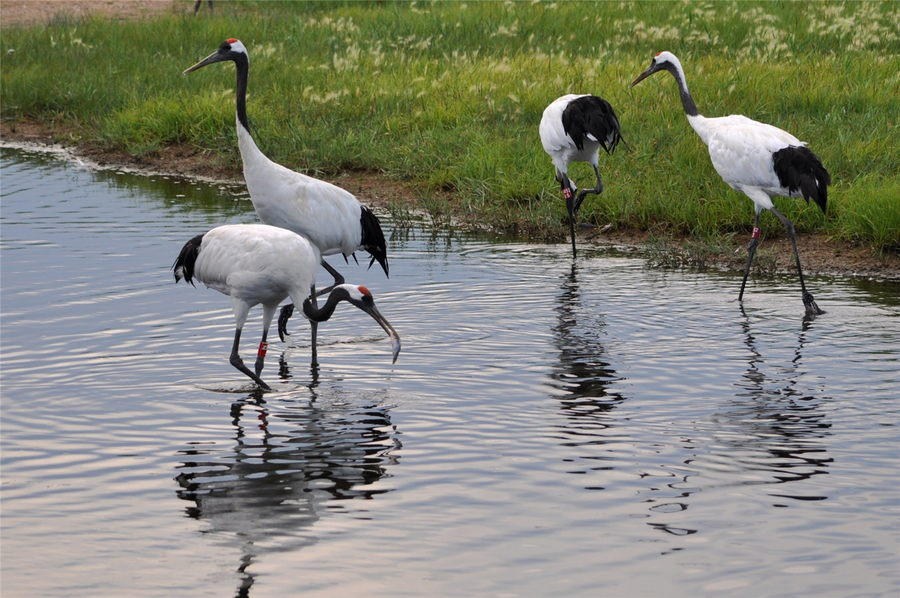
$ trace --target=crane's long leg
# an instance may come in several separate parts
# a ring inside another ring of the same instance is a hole
[[[244,364],[238,352],[242,329],[237,326],[234,341],[229,363],[255,381],[258,385],[267,390],[272,390],[259,376],[248,369]]]
[[[318,369],[317,354],[317,322],[310,320],[311,330],[311,369],[314,371]],[[311,286],[310,297],[310,301],[313,307],[317,308],[317,295],[314,282]]]
[[[573,256],[573,259],[577,257],[575,238],[575,199],[573,195],[571,187],[564,187],[564,193],[570,228],[570,232]]]
[[[570,234],[572,246],[573,259],[577,257],[575,241],[575,227],[574,223],[575,219],[576,202],[575,193],[576,188],[572,183],[565,172],[557,171],[557,179],[560,183],[564,198],[566,203],[566,207],[569,220]]]
[[[738,299],[739,302],[741,302],[755,252],[759,243],[760,232],[759,225],[759,220],[760,210],[757,209],[755,217],[754,227],[751,240],[748,246],[748,259]]]
[[[263,331],[262,336],[258,350],[257,359],[255,365],[255,372],[258,377],[263,369],[268,346],[267,343],[267,337],[273,316],[277,307],[277,305],[272,306],[264,305],[263,324]]]
[[[334,282],[331,286],[317,292],[317,296],[320,296],[329,293],[337,286],[344,285],[345,279],[339,272],[322,259],[321,264],[328,273],[332,275]]]
[[[596,176],[597,182],[596,186],[592,189],[585,189],[580,191],[574,206],[574,211],[578,210],[586,195],[590,193],[599,195],[603,190],[603,186],[598,167],[594,165],[592,165]]]
[[[817,315],[826,313],[819,308],[815,302],[812,294],[807,291],[804,280],[796,240],[795,229],[793,223],[774,208],[774,207],[769,210],[776,215],[786,228],[790,236],[794,253],[802,291],[802,298],[806,311],[807,315]]]
[[[586,195],[590,193],[599,194],[603,192],[603,186],[600,174],[597,166],[592,165],[597,179],[597,185],[592,189],[586,189],[580,190],[576,196],[572,196],[571,186],[568,187],[568,193],[566,193],[567,188],[564,188],[564,194],[566,197],[567,208],[569,216],[570,230],[572,239],[573,253],[573,258],[576,257],[575,242],[575,214],[580,207]]]
[[[259,376],[264,367],[264,362],[268,347],[267,342],[267,336],[268,330],[264,330],[263,333],[258,350],[257,359],[255,365],[255,371],[257,376]]]

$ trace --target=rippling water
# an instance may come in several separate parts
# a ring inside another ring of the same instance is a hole
[[[249,202],[230,191],[178,179],[92,171],[51,158],[3,149],[2,165],[2,596],[200,596],[370,595],[637,596],[880,596],[900,593],[897,454],[900,375],[900,285],[814,276],[808,283],[826,315],[804,320],[795,276],[753,280],[742,308],[734,300],[740,280],[731,274],[648,271],[641,260],[608,250],[583,250],[574,266],[567,245],[531,245],[385,224],[390,233],[391,280],[379,270],[332,261],[352,283],[365,284],[403,339],[403,352],[392,367],[388,340],[369,318],[346,306],[320,327],[319,375],[309,371],[308,328],[300,317],[292,319],[292,347],[273,341],[263,377],[276,391],[261,395],[228,361],[234,327],[228,299],[213,291],[174,283],[170,267],[185,240],[222,223],[256,221]],[[251,355],[260,332],[259,307],[244,329],[243,355]]]

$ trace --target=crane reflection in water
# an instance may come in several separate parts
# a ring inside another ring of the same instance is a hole
[[[829,498],[821,494],[822,484],[805,485],[813,477],[827,473],[833,458],[828,455],[826,439],[831,435],[826,406],[832,399],[821,395],[822,388],[807,377],[803,362],[803,352],[814,316],[804,316],[795,342],[779,338],[770,329],[764,336],[741,306],[742,320],[740,324],[746,349],[747,368],[734,384],[734,395],[721,398],[709,397],[717,406],[709,415],[693,423],[693,429],[683,440],[683,449],[690,455],[673,475],[673,481],[660,486],[650,500],[656,520],[648,523],[653,528],[677,536],[695,534],[702,523],[689,513],[693,493],[772,484],[772,490],[762,493],[772,498],[770,507],[788,507],[792,501],[820,501]],[[780,355],[786,348],[794,355],[787,361]],[[760,340],[770,345],[762,348]]]
[[[378,482],[389,476],[386,469],[396,462],[391,453],[400,443],[386,407],[373,402],[371,398],[347,397],[345,393],[333,396],[310,389],[312,398],[291,402],[281,398],[277,404],[267,404],[258,392],[232,404],[229,412],[234,430],[233,445],[227,448],[202,446],[182,451],[182,460],[176,480],[179,486],[178,497],[193,504],[185,508],[186,515],[207,524],[204,532],[240,549],[238,597],[249,596],[255,577],[247,568],[267,553],[295,551],[318,541],[313,527],[325,514],[366,512],[363,505],[335,501],[366,500],[391,490]]]
[[[759,348],[751,320],[745,315],[741,324],[748,353],[748,368],[736,385],[738,389],[733,400],[725,404],[713,417],[722,431],[720,441],[727,445],[737,444],[743,451],[744,458],[734,460],[745,470],[765,473],[761,483],[781,484],[806,480],[816,475],[827,473],[828,464],[834,460],[827,456],[824,440],[829,436],[831,427],[824,408],[831,398],[819,396],[822,389],[806,377],[803,365],[803,352],[813,320],[811,316],[803,317],[792,358],[788,363],[778,359],[765,359],[766,348]],[[806,500],[823,500],[828,497],[791,492],[786,489],[770,496]],[[727,433],[730,428],[739,432],[735,435]]]
[[[564,446],[577,447],[617,442],[618,433],[614,428],[611,412],[626,399],[611,387],[620,379],[612,366],[603,343],[605,323],[602,315],[595,310],[584,306],[578,278],[578,264],[572,263],[570,270],[563,275],[557,310],[558,321],[553,330],[555,343],[559,353],[558,361],[551,373],[551,386],[562,393],[556,395],[561,413],[565,418],[564,423],[555,427],[554,435]],[[580,457],[603,462],[603,456],[593,455]],[[591,469],[607,469],[602,463],[598,463]]]

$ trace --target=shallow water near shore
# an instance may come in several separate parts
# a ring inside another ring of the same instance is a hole
[[[569,244],[538,245],[381,221],[389,238],[390,280],[378,269],[330,258],[350,283],[365,284],[404,342],[398,361],[391,365],[389,340],[371,319],[345,304],[319,330],[319,371],[309,368],[308,324],[295,315],[289,347],[273,339],[263,377],[274,389],[264,394],[227,362],[235,326],[227,297],[209,289],[174,283],[170,266],[186,240],[219,224],[257,221],[250,202],[227,188],[170,177],[96,172],[44,155],[2,149],[2,172],[2,575],[2,596],[483,596],[885,596],[900,593],[898,418],[900,378],[900,284],[813,276],[807,282],[825,315],[805,319],[795,275],[751,280],[742,308],[735,300],[741,277],[731,274],[648,270],[641,259],[614,250],[585,247],[573,263]],[[260,331],[260,308],[254,309],[244,331],[242,355],[253,356]]]

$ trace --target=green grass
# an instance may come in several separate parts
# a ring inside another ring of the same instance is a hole
[[[4,28],[0,34],[2,119],[13,122],[25,118],[61,123],[111,150],[145,156],[171,144],[187,144],[223,163],[239,163],[234,126],[234,68],[218,64],[184,77],[181,72],[232,36],[247,44],[251,58],[248,110],[260,148],[279,163],[316,175],[332,175],[346,168],[379,171],[419,188],[423,209],[436,210],[442,220],[452,211],[496,228],[548,238],[565,235],[565,212],[551,164],[540,144],[536,128],[545,105],[566,92],[595,93],[616,107],[629,147],[600,157],[605,193],[587,198],[581,212],[583,221],[703,238],[750,232],[753,203],[721,181],[682,112],[673,78],[660,73],[630,91],[627,86],[661,49],[680,56],[698,107],[707,116],[741,114],[786,129],[810,145],[833,175],[828,216],[800,200],[776,199],[776,204],[801,230],[867,244],[885,252],[900,248],[900,4],[891,2],[852,3],[778,2],[704,3],[536,2],[340,3],[220,2],[214,18],[175,14],[148,22],[58,21],[36,28]],[[590,181],[591,169],[578,163],[570,173],[576,181]]]

